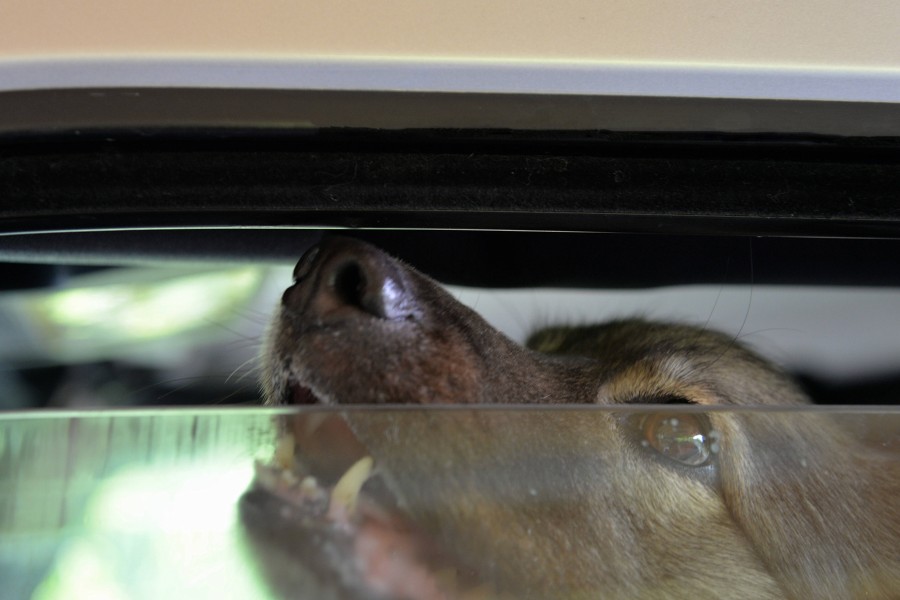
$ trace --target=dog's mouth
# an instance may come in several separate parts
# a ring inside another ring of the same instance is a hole
[[[282,504],[282,515],[293,515],[303,522],[320,519],[323,524],[332,523],[341,528],[348,528],[360,514],[357,508],[363,486],[372,475],[373,461],[370,456],[363,456],[352,465],[331,485],[321,482],[314,469],[297,458],[295,437],[288,432],[279,439],[270,462],[256,461],[254,486],[269,493]]]
[[[285,389],[283,401],[284,404],[305,406],[309,405],[324,404],[326,403],[309,387],[297,382],[291,382]]]
[[[376,461],[360,444],[338,464],[321,465],[331,458],[309,456],[309,440],[302,439],[330,428],[329,437],[335,437],[336,420],[346,426],[337,414],[321,415],[305,415],[306,421],[289,423],[290,432],[281,436],[270,460],[256,462],[254,482],[242,500],[242,513],[247,526],[263,531],[266,545],[278,545],[289,561],[297,561],[310,571],[317,584],[336,588],[341,597],[378,599],[439,600],[474,597],[472,593],[486,591],[468,576],[464,582],[462,572],[440,550],[433,536],[416,524],[401,508],[397,498],[387,486]],[[291,386],[291,396],[300,396],[307,404],[316,402],[315,393],[303,386]]]

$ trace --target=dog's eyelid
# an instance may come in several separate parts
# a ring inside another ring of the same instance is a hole
[[[680,396],[671,396],[664,399],[660,404],[681,405],[695,405],[698,403],[690,399]]]
[[[682,396],[674,395],[648,395],[634,398],[628,402],[628,404],[643,405],[651,404],[668,405],[680,405],[689,406],[698,405],[698,403]]]

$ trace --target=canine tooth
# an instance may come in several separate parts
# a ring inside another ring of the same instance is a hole
[[[328,512],[333,515],[343,513],[349,516],[355,513],[359,493],[362,486],[372,472],[373,460],[369,455],[360,459],[346,471],[336,484],[332,492],[331,506]]]
[[[283,469],[287,470],[291,470],[295,467],[294,455],[295,441],[293,435],[287,433],[277,443],[274,454],[274,460],[277,465]]]

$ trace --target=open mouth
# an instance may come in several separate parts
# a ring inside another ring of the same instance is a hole
[[[334,524],[346,528],[358,514],[357,505],[362,487],[372,474],[373,460],[367,455],[355,462],[333,485],[322,484],[309,466],[297,460],[295,453],[295,440],[293,434],[285,434],[278,442],[271,463],[255,463],[255,477],[254,486],[263,489],[284,504],[282,515],[289,514],[295,515],[305,522],[312,519]]]
[[[256,463],[254,482],[242,502],[242,512],[252,512],[250,525],[268,530],[267,543],[277,543],[290,559],[302,562],[322,584],[336,587],[344,597],[381,599],[436,600],[470,597],[474,586],[459,580],[458,572],[439,550],[433,538],[419,528],[398,506],[397,499],[387,488],[377,471],[373,457],[366,455],[359,457],[333,482],[318,477],[307,458],[300,455],[294,434],[285,434],[279,441],[270,461]]]
[[[285,393],[284,403],[290,405],[307,405],[324,404],[324,402],[313,392],[311,388],[295,382],[291,382],[286,388]]]

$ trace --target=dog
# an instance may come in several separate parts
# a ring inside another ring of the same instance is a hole
[[[268,405],[322,406],[282,419],[283,438],[272,464],[258,465],[256,481],[242,500],[241,511],[257,560],[276,593],[284,597],[318,597],[426,599],[461,598],[835,598],[900,599],[900,479],[896,457],[861,440],[838,416],[804,409],[810,401],[788,376],[726,335],[689,326],[630,319],[595,326],[546,328],[532,335],[524,349],[502,335],[433,280],[370,245],[352,239],[332,238],[309,250],[298,263],[272,323],[264,356],[264,393]]]

